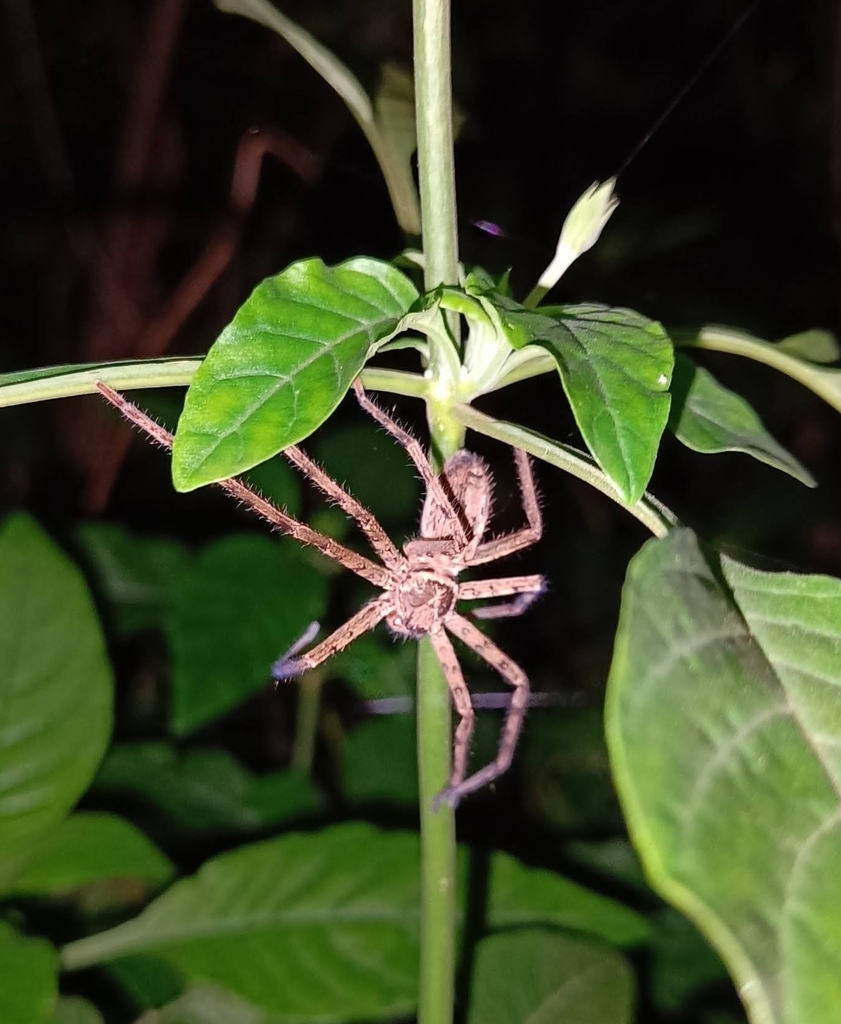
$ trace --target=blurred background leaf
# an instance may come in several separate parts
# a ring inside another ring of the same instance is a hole
[[[272,663],[300,637],[311,621],[321,618],[325,610],[327,591],[325,579],[302,559],[297,544],[258,535],[231,535],[204,549],[179,581],[167,630],[172,652],[171,727],[176,734],[185,735],[233,708],[254,692],[271,685],[270,671]]]
[[[164,743],[116,744],[105,758],[95,781],[96,792],[145,801],[178,825],[197,831],[254,831],[281,824],[321,809],[323,799],[313,784],[303,776],[291,770],[260,775],[248,771],[228,752],[220,748],[193,749],[181,753]]]
[[[17,861],[29,845],[48,835],[64,818],[89,785],[110,738],[112,722],[112,672],[96,610],[80,572],[29,516],[19,514],[7,518],[0,529],[0,695],[4,710],[0,731],[0,876],[17,869]]]

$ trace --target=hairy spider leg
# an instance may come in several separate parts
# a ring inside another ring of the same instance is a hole
[[[488,580],[468,581],[459,585],[458,600],[480,600],[515,595],[512,601],[471,609],[471,616],[482,619],[490,619],[519,616],[546,591],[546,580],[540,575],[525,576]]]
[[[391,605],[387,594],[371,601],[319,644],[303,655],[297,656],[298,651],[314,638],[310,629],[279,659],[272,665],[271,674],[276,682],[296,677],[316,667],[344,649],[360,636],[374,628],[390,611]]]
[[[294,446],[283,451],[284,456],[345,512],[354,519],[386,566],[390,569],[397,569],[405,560],[377,520],[375,516],[354,497],[342,488],[301,450]]]
[[[377,586],[386,587],[390,578],[388,570],[330,538],[324,536],[285,513],[237,478],[218,481],[216,485],[266,520],[279,531],[303,543],[316,549]],[[140,428],[154,441],[166,449],[171,450],[173,438],[169,432],[118,392],[101,382],[96,382],[96,386],[101,395],[128,420]]]
[[[460,615],[454,614],[447,620],[446,628],[496,670],[513,689],[511,701],[504,723],[498,753],[494,761],[462,781],[455,784],[451,784],[435,797],[434,804],[435,809],[445,802],[454,809],[463,797],[485,786],[503,774],[510,766],[523,723],[530,692],[528,678],[522,669],[474,625]],[[458,758],[454,753],[454,763],[458,763]],[[453,685],[448,675],[448,684]]]
[[[480,544],[468,563],[472,567],[502,558],[531,546],[541,539],[543,528],[543,521],[530,458],[523,450],[515,448],[514,455],[520,490],[523,510],[527,520],[527,525],[512,533],[501,536]]]
[[[475,714],[470,693],[454,648],[443,628],[429,632],[429,637],[444,674],[455,709],[460,719],[455,732],[453,747],[453,760],[449,787],[435,798],[435,808],[443,794],[462,784],[466,776],[467,764],[475,721]]]
[[[420,473],[426,487],[427,495],[431,495],[445,511],[457,528],[459,535],[455,540],[461,545],[466,544],[470,537],[470,524],[465,522],[464,512],[442,481],[440,474],[435,473],[427,456],[420,442],[398,424],[376,403],[367,394],[361,382],[358,378],[354,383],[354,390],[360,406],[366,411],[389,433],[401,444]]]

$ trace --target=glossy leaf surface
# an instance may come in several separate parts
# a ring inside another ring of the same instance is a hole
[[[670,404],[669,388],[673,367],[672,345],[660,324],[630,310],[616,309],[594,304],[561,307],[554,329],[538,340],[554,357],[577,423],[592,454],[629,503],[639,500],[651,476],[661,436],[667,422]]]
[[[76,568],[28,516],[15,514],[0,527],[0,700],[4,712],[0,718],[0,879],[14,864],[19,850],[57,826],[87,788],[110,738],[112,715],[112,675],[98,618],[84,579]]]
[[[546,306],[532,312],[495,295],[511,345],[519,349],[531,343],[543,347],[553,356],[578,427],[594,458],[618,488],[627,504],[640,500],[652,472],[661,437],[668,419],[674,355],[672,344],[661,325],[633,311],[596,304]]]
[[[303,260],[259,284],[211,348],[190,386],[173,445],[173,482],[182,492],[243,472],[311,434],[335,409],[379,341],[389,337],[418,295],[408,278],[389,264],[360,256],[330,269],[317,259]]]
[[[755,1024],[806,1024],[837,1019],[841,1013],[841,909],[837,866],[841,859],[841,581],[824,577],[760,572],[701,549],[691,531],[681,530],[660,541],[649,542],[631,564],[625,588],[608,695],[608,733],[614,772],[630,828],[652,884],[698,925],[725,960]]]
[[[467,1024],[629,1024],[633,1018],[633,975],[624,958],[614,950],[585,939],[543,930],[531,929],[506,932],[486,938],[477,947]]]

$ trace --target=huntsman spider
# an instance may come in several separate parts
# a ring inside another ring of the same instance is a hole
[[[375,562],[289,516],[236,477],[218,482],[218,486],[269,522],[277,530],[315,548],[383,591],[311,650],[304,650],[315,638],[319,628],[316,622],[270,669],[275,681],[290,679],[318,666],[383,620],[395,636],[417,639],[428,636],[442,667],[458,717],[449,785],[435,797],[435,808],[444,802],[455,808],[461,798],[496,780],[511,764],[530,694],[526,673],[456,608],[459,602],[508,597],[508,601],[473,608],[469,614],[480,619],[520,616],[546,588],[541,575],[524,575],[458,582],[464,570],[499,560],[536,543],[542,535],[542,519],[529,458],[522,450],[513,449],[525,525],[516,531],[485,540],[492,509],[493,478],[488,466],[478,455],[463,449],[448,458],[441,473],[436,475],[420,443],[369,398],[358,380],[353,388],[360,404],[405,450],[422,477],[426,490],[418,535],[398,549],[373,515],[294,445],[282,453],[307,478],[359,525],[381,562]],[[464,643],[497,672],[513,691],[497,755],[490,764],[467,776],[467,763],[475,716],[470,695],[449,634]],[[171,449],[173,436],[115,390],[99,382],[98,391],[128,419],[164,448]]]

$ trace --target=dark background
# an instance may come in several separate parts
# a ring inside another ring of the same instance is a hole
[[[145,332],[210,239],[241,234],[228,267],[161,352],[203,353],[258,281],[300,258],[318,254],[329,264],[362,253],[391,258],[403,247],[373,155],[344,105],[298,55],[270,31],[201,2],[6,1],[0,83],[0,279],[2,290],[0,371],[140,355]],[[627,305],[674,328],[730,323],[772,340],[815,326],[838,331],[841,293],[841,4],[763,0],[619,178],[621,204],[597,246],[574,266],[551,297]],[[731,0],[561,3],[547,0],[458,0],[454,5],[454,89],[464,120],[456,151],[462,258],[497,273],[512,266],[515,295],[523,297],[550,258],[568,208],[590,183],[614,174],[745,9]],[[527,667],[536,689],[552,691],[575,710],[554,730],[534,711],[524,773],[538,763],[526,803],[540,824],[524,830],[517,811],[488,818],[479,799],[464,810],[463,829],[535,858],[536,837],[605,834],[618,828],[597,724],[626,563],[647,537],[641,527],[603,497],[545,465],[538,468],[548,528],[543,543],[513,571],[543,571],[551,592],[527,618],[498,626],[502,643]],[[720,381],[751,399],[772,434],[804,462],[821,484],[814,492],[743,455],[702,456],[665,441],[651,490],[704,536],[763,569],[841,572],[837,414],[805,389],[762,366],[729,357],[701,356]],[[0,509],[27,507],[70,549],[78,520],[105,516],[143,533],[175,535],[195,547],[232,528],[261,530],[214,494],[173,495],[164,455],[135,444],[125,457],[94,397],[0,411]],[[335,51],[372,90],[384,60],[411,62],[410,4],[393,0],[288,1],[282,9]],[[235,153],[244,133],[284,131],[315,158],[306,181],[285,162],[268,157],[253,209],[232,211],[228,195]],[[481,401],[482,408],[573,444],[580,444],[556,379],[546,377]],[[258,702],[222,725],[217,738],[259,768],[282,759],[284,745],[268,741]],[[510,525],[517,515],[506,452],[473,440],[498,473],[501,521]],[[318,452],[359,422],[359,410],[349,401],[309,446]],[[119,162],[145,103],[151,113],[145,160]],[[562,764],[537,755],[565,732],[581,740]],[[355,463],[378,455],[363,448],[337,457],[330,470],[352,483]],[[162,415],[173,415],[174,392],[143,401]],[[335,625],[359,597],[350,586],[337,600]],[[418,407],[401,401],[398,414],[423,432]],[[476,219],[500,224],[504,238],[477,231]],[[135,643],[118,661],[144,656]],[[122,721],[123,734],[137,734],[137,723]],[[413,529],[408,512],[395,532]],[[304,515],[321,512],[310,497]],[[290,727],[282,714],[269,724]]]

